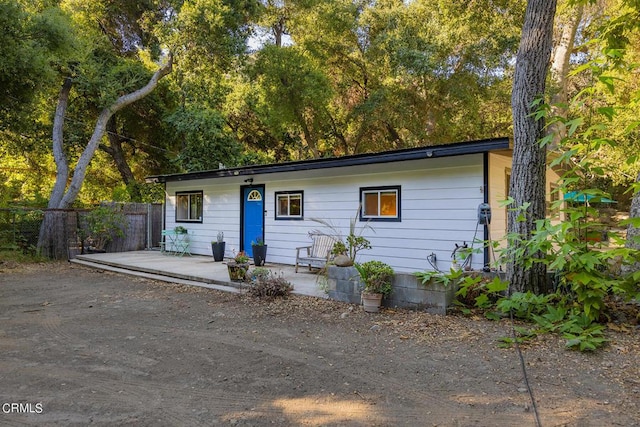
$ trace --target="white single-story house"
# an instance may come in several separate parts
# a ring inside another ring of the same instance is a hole
[[[365,154],[264,165],[238,167],[198,172],[151,176],[148,181],[164,183],[166,195],[164,228],[171,229],[179,225],[189,229],[190,249],[192,254],[211,255],[211,244],[219,232],[223,232],[228,257],[241,250],[251,253],[251,243],[262,238],[268,246],[267,263],[295,264],[296,248],[311,244],[309,233],[315,231],[330,231],[318,219],[331,223],[346,236],[349,232],[350,221],[357,215],[356,226],[371,243],[372,249],[359,252],[357,261],[380,260],[390,264],[397,272],[410,272],[434,269],[428,258],[441,270],[450,270],[454,248],[480,240],[501,240],[506,233],[506,208],[499,203],[506,198],[511,165],[511,154],[508,137]],[[475,270],[493,262],[489,249],[473,255],[471,265]],[[489,203],[492,221],[486,226],[479,218],[479,206]],[[549,169],[547,187],[558,178],[556,174]]]

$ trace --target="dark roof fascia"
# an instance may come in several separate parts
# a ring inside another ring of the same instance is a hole
[[[509,148],[509,138],[495,138],[483,140],[442,145],[413,148],[375,153],[360,154],[333,158],[325,158],[290,162],[278,164],[247,166],[233,168],[175,174],[148,176],[146,182],[167,182],[252,175],[334,168],[362,165],[386,163],[431,158],[436,158],[483,153],[496,150],[501,150]]]

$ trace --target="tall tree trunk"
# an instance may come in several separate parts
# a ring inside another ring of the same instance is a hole
[[[64,121],[70,93],[72,86],[72,78],[66,78],[61,88],[55,113],[52,136],[53,146],[52,150],[56,167],[56,180],[53,187],[48,204],[48,208],[57,208],[64,195],[69,175],[69,169],[67,157],[64,151],[63,140],[63,131]]]
[[[115,116],[112,116],[108,122],[106,130],[109,145],[101,144],[100,143],[99,148],[108,154],[113,160],[120,174],[123,181],[129,190],[132,200],[136,202],[140,200],[140,191],[133,173],[126,160],[124,151],[122,147],[122,142],[123,138],[120,136],[117,128]]]
[[[302,126],[303,133],[307,147],[311,152],[314,159],[320,157],[320,153],[319,153],[316,141],[311,130],[308,125],[303,113],[298,111],[296,114],[300,125]]]
[[[553,88],[553,94],[551,100],[552,115],[567,118],[568,91],[567,84],[568,75],[570,68],[570,58],[573,51],[577,29],[581,21],[584,7],[581,3],[576,5],[566,5],[563,13],[558,15],[556,19],[556,32],[550,71]],[[566,136],[564,128],[558,124],[554,123],[549,128],[549,133],[553,135],[552,141],[549,147],[552,151],[557,149],[562,139]]]
[[[58,208],[67,208],[76,200],[85,178],[88,166],[94,155],[100,141],[104,135],[107,123],[112,115],[134,102],[143,98],[153,91],[157,86],[160,79],[171,72],[172,68],[172,56],[170,56],[169,61],[155,73],[147,84],[143,87],[131,93],[121,96],[110,106],[102,110],[98,118],[92,135],[85,149],[77,162],[71,182],[64,196],[60,202]]]
[[[546,147],[541,147],[539,141],[544,135],[544,120],[533,117],[533,102],[545,94],[545,81],[552,48],[553,26],[556,4],[556,0],[530,0],[527,5],[525,19],[516,64],[512,95],[512,101],[514,133],[513,163],[509,192],[515,203],[511,208],[524,208],[523,212],[516,209],[510,209],[508,216],[509,248],[511,253],[524,247],[535,229],[535,221],[545,217],[545,187]],[[537,262],[529,269],[516,260],[511,259],[507,266],[507,277],[512,291],[528,291],[539,292],[546,289],[546,265]],[[529,253],[533,258],[541,254]],[[523,214],[524,220],[518,219]]]
[[[92,136],[77,162],[71,181],[68,187],[69,171],[68,163],[64,151],[63,127],[67,105],[72,83],[70,79],[66,79],[60,92],[54,120],[53,138],[53,152],[57,170],[56,181],[53,188],[47,210],[45,212],[39,235],[38,250],[41,255],[57,259],[66,258],[66,248],[70,237],[68,227],[61,227],[60,212],[70,207],[76,199],[83,183],[88,166],[105,132],[107,123],[113,114],[152,92],[157,86],[160,79],[172,71],[173,57],[170,53],[167,63],[155,72],[147,84],[143,87],[131,93],[120,96],[112,105],[103,109],[97,120]],[[62,236],[60,230],[65,230]]]
[[[279,18],[277,22],[272,25],[272,32],[274,36],[275,40],[275,45],[278,47],[282,47],[282,39],[286,32],[286,17],[283,16]]]

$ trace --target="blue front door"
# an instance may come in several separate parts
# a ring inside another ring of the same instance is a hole
[[[243,197],[242,202],[242,210],[243,214],[242,225],[242,249],[246,252],[249,257],[253,256],[252,249],[252,242],[256,242],[264,238],[264,186],[251,186],[249,187],[243,187],[242,192]]]

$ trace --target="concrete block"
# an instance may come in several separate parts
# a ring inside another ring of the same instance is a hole
[[[357,270],[353,267],[340,267],[332,265],[327,268],[328,277],[333,278],[339,280],[349,280],[358,278],[358,274]]]
[[[341,280],[336,280],[336,290],[337,292],[346,293],[358,293],[359,295],[359,291],[357,288],[357,284],[352,281],[339,279]]]
[[[420,310],[424,310],[430,313],[444,315],[448,306],[452,304],[456,290],[454,285],[445,286],[441,283],[430,283],[423,285],[417,277],[409,273],[397,273],[394,277],[392,294],[383,299],[383,306],[388,307],[394,307]],[[343,267],[329,266],[328,275],[330,286],[329,297],[336,300],[360,305],[361,299],[360,293],[361,286],[357,270],[352,267]]]

